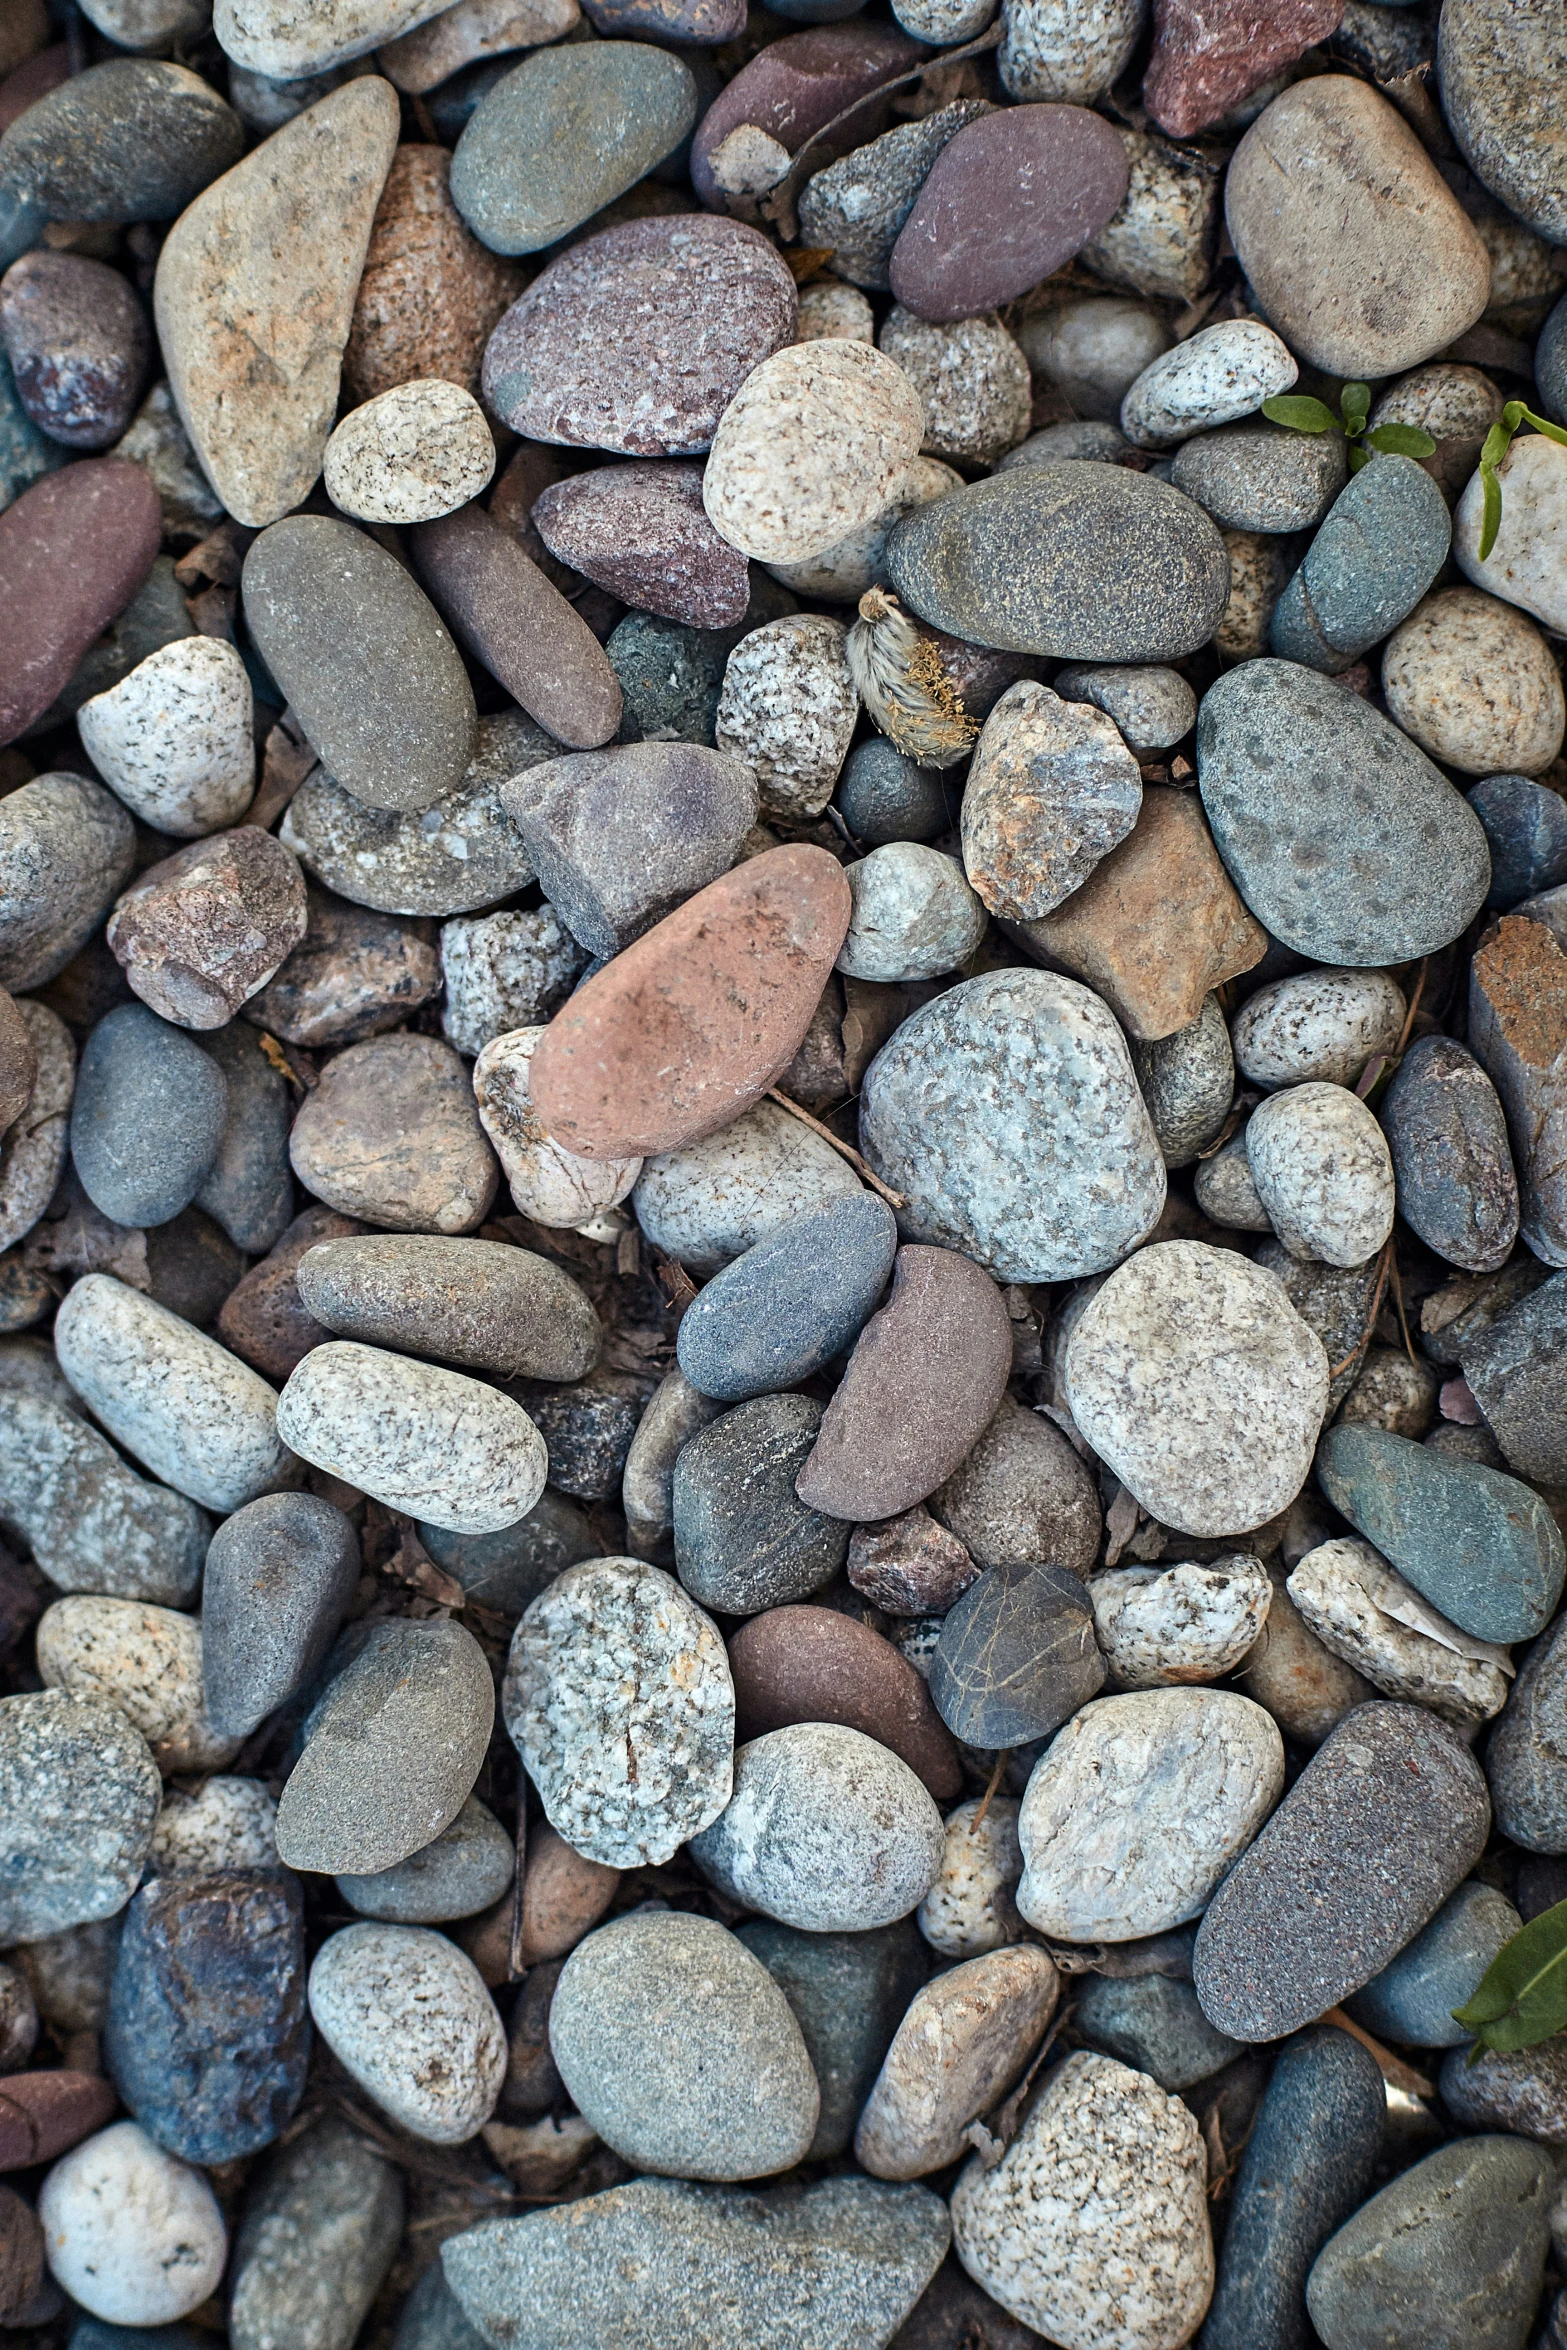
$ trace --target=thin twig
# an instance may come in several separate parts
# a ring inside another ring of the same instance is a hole
[[[1388,1280],[1393,1244],[1390,1236],[1381,1253],[1378,1275],[1369,1310],[1359,1338],[1349,1354],[1337,1365],[1330,1367],[1329,1376],[1330,1383],[1351,1367],[1369,1344]]]
[[[983,1823],[991,1803],[1000,1785],[1011,1751],[1008,1747],[999,1751],[981,1804],[969,1831],[970,1835],[976,1835]]]
[[[1395,2055],[1338,2007],[1334,2006],[1317,2019],[1322,2024],[1337,2028],[1359,2042],[1375,2059],[1385,2081],[1409,2094],[1428,2099],[1435,2097],[1435,2088],[1431,2081]]]
[[[1410,998],[1404,1022],[1392,1058],[1397,1059],[1402,1055],[1409,1038],[1420,1004],[1428,972],[1429,957],[1422,957],[1414,990]]]
[[[859,1172],[863,1179],[894,1209],[907,1207],[906,1198],[883,1183],[859,1152],[832,1133],[830,1129],[774,1087],[769,1087],[766,1096],[802,1122],[824,1140]]]
[[[1402,1295],[1401,1281],[1394,1248],[1391,1255],[1390,1275],[1395,1305],[1406,1352],[1410,1361],[1417,1369],[1421,1367],[1410,1338]]]

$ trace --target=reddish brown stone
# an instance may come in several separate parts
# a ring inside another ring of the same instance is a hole
[[[14,997],[0,989],[0,1134],[12,1124],[28,1105],[37,1073],[37,1053]]]
[[[675,1149],[717,1130],[758,1100],[793,1060],[847,931],[853,899],[838,862],[826,849],[791,845],[766,851],[701,890],[582,986],[550,1024],[531,1063],[531,1101],[546,1129],[571,1150],[590,1158],[630,1157]],[[889,1515],[900,1503],[865,1515]]]
[[[197,1031],[220,1027],[271,978],[306,933],[307,907],[303,875],[292,853],[268,833],[249,825],[193,843],[147,870],[118,901],[107,927],[107,941],[137,994],[162,1018]]]
[[[744,620],[750,597],[748,560],[720,537],[707,517],[702,500],[702,464],[669,460],[625,463],[584,472],[543,491],[532,510],[535,525],[552,554],[629,605],[701,629],[729,628]]]
[[[45,2260],[43,2230],[34,2210],[12,2188],[0,2187],[0,2326],[20,2323],[43,2282]]]
[[[824,165],[875,136],[885,126],[886,106],[876,95],[882,85],[932,57],[933,51],[887,24],[857,20],[818,27],[771,42],[726,85],[699,124],[692,144],[691,175],[696,192],[712,210],[721,210],[725,202],[711,171],[711,156],[733,130],[746,123],[765,131],[793,156],[818,132],[852,108],[849,119],[813,151]]]
[[[112,2085],[99,2075],[70,2070],[50,2070],[7,2076],[0,2085],[0,2171],[15,2170],[49,2162],[103,2126],[114,2112],[118,2101]]]
[[[835,1609],[787,1604],[767,1611],[747,1622],[728,1645],[735,1691],[737,1744],[800,1722],[828,1722],[856,1729],[892,1750],[914,1771],[938,1804],[952,1801],[962,1789],[962,1770],[956,1746],[933,1706],[925,1681],[888,1640]]]
[[[484,347],[495,324],[523,289],[527,274],[514,263],[489,251],[467,228],[449,194],[450,153],[440,146],[411,144],[398,147],[377,208],[343,362],[344,384],[354,400],[365,401],[402,383],[425,378],[442,378],[477,394]]]
[[[924,1507],[919,1506],[886,1521],[857,1526],[849,1546],[847,1573],[850,1584],[875,1606],[898,1617],[944,1614],[982,1570],[958,1537],[934,1519]]]
[[[49,708],[86,650],[145,584],[161,541],[161,508],[151,477],[139,465],[113,458],[75,463],[36,482],[0,514],[0,745],[11,742]]]
[[[604,1915],[619,1888],[621,1871],[598,1863],[574,1850],[549,1825],[542,1823],[529,1830],[523,1879],[521,1910],[521,1961],[530,1968],[542,1961],[563,1959]]]
[[[581,576],[550,554],[533,521],[533,506],[545,491],[572,474],[573,462],[545,444],[525,440],[520,444],[495,483],[487,509],[492,521],[515,538],[523,551],[556,589],[573,598],[585,584]]]
[[[293,1220],[269,1255],[253,1267],[230,1293],[218,1314],[217,1333],[222,1343],[281,1386],[311,1349],[333,1335],[309,1314],[299,1295],[295,1275],[304,1254],[320,1241],[356,1236],[367,1229],[361,1222],[325,1207],[313,1206]]]
[[[146,311],[122,274],[102,263],[78,254],[41,249],[22,256],[0,279],[0,321],[20,401],[32,420],[51,438],[73,449],[104,449],[119,440],[129,427],[146,380],[153,345]]]
[[[70,54],[67,44],[61,43],[45,49],[18,65],[0,81],[0,134],[30,107],[71,77]]]
[[[898,1249],[891,1297],[863,1330],[795,1487],[801,1502],[830,1516],[861,1521],[887,1518],[908,1509],[945,1481],[977,1443],[1000,1404],[1012,1363],[1011,1326],[1000,1291],[987,1273],[956,1251],[916,1244]]]
[[[1344,0],[1154,0],[1155,42],[1143,85],[1143,102],[1152,121],[1176,139],[1186,139],[1215,122],[1337,28],[1344,13]]]

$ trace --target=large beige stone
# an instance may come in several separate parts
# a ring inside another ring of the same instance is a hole
[[[325,72],[368,53],[440,13],[444,0],[302,0],[216,0],[212,19],[219,44],[234,64],[272,79],[296,79]]]
[[[433,17],[423,11],[425,21],[380,49],[377,62],[398,89],[420,95],[472,62],[561,39],[581,20],[577,0],[458,0]]]

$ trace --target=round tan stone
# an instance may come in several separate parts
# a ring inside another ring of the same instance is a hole
[[[895,2034],[860,2118],[854,2141],[855,2156],[872,2176],[899,2181],[921,2177],[958,2159],[965,2149],[964,2129],[1006,2095],[1031,2059],[1058,2003],[1061,1981],[1048,1954],[1033,1945],[1020,1945],[978,1955],[942,1973],[915,1996]]]
[[[703,488],[707,514],[722,537],[748,556],[770,563],[801,562],[824,551],[874,519],[919,451],[925,428],[923,403],[907,375],[893,361],[859,341],[819,339],[776,352],[752,371],[720,418],[709,455]]]
[[[1539,774],[1559,755],[1567,725],[1562,679],[1541,633],[1520,610],[1474,588],[1447,588],[1427,598],[1393,634],[1382,655],[1382,681],[1389,712],[1408,735],[1435,759],[1471,775]]]
[[[327,494],[342,512],[373,522],[404,524],[434,519],[469,502],[485,489],[495,469],[495,446],[481,408],[470,392],[439,378],[421,378],[386,391],[347,415],[327,444],[323,470]]]
[[[489,1211],[500,1173],[479,1122],[465,1063],[450,1046],[434,1038],[401,1034],[368,1040],[334,1056],[299,1112],[290,1139],[290,1156],[299,1181],[328,1205],[385,1229],[462,1234],[476,1230]]]

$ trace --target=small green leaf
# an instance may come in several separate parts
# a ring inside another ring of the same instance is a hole
[[[1538,432],[1561,445],[1567,446],[1567,429],[1541,417],[1521,403],[1512,403],[1522,409],[1522,417]]]
[[[1338,429],[1338,422],[1324,403],[1310,396],[1294,395],[1275,395],[1262,402],[1262,412],[1270,421],[1299,431],[1318,433]]]
[[[1352,474],[1357,473],[1371,462],[1372,450],[1356,441],[1351,439],[1348,446],[1348,468]]]
[[[1529,1922],[1502,1947],[1467,2005],[1452,2012],[1454,2019],[1475,2035],[1479,2045],[1502,2054],[1537,2045],[1567,2027],[1567,1904],[1564,1900]]]
[[[1390,421],[1374,428],[1366,435],[1370,445],[1382,453],[1400,453],[1412,458],[1423,458],[1435,453],[1436,443],[1432,436],[1422,429]]]
[[[1494,547],[1502,518],[1502,500],[1499,480],[1493,465],[1488,465],[1482,454],[1479,470],[1482,482],[1483,510],[1482,528],[1479,546],[1479,560],[1485,562]]]
[[[1509,425],[1504,411],[1504,418],[1490,428],[1481,450],[1479,463],[1482,470],[1498,466],[1509,449],[1515,425]]]
[[[1371,397],[1370,385],[1362,382],[1353,381],[1343,384],[1340,396],[1340,407],[1347,426],[1352,420],[1363,426],[1369,412]]]

